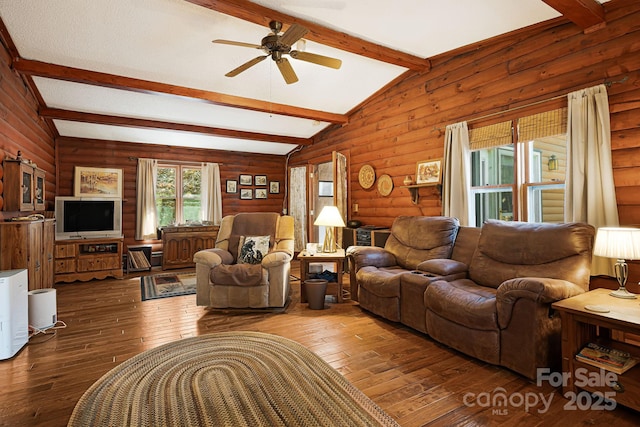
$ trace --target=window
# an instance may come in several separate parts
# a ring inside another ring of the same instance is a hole
[[[472,219],[470,223],[479,227],[486,219],[517,220],[532,222],[562,222],[564,218],[564,183],[566,168],[566,108],[517,119],[517,132],[513,132],[512,121],[470,130],[471,168],[471,187]]]
[[[158,225],[163,226],[201,221],[201,186],[202,172],[200,167],[180,165],[163,164],[158,166],[157,170],[156,193],[156,207],[158,215]]]

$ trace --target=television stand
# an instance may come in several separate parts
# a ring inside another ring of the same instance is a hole
[[[123,278],[122,260],[123,238],[99,238],[59,240],[55,241],[55,282],[87,281],[94,279],[104,279],[108,277]]]

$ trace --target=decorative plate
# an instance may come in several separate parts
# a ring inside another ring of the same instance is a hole
[[[393,186],[393,182],[390,176],[386,174],[385,174],[381,176],[380,176],[378,180],[377,189],[378,187],[378,192],[383,196],[387,196],[392,193]]]
[[[375,172],[372,166],[368,165],[363,165],[360,170],[358,177],[360,185],[365,189],[369,189],[374,184],[375,180]]]

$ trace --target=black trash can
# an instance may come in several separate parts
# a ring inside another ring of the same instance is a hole
[[[304,282],[305,291],[310,310],[311,309],[318,310],[324,309],[325,298],[327,285],[328,281],[323,279],[309,279]]]

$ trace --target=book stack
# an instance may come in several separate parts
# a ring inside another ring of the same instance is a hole
[[[610,348],[593,343],[589,343],[575,356],[576,360],[619,374],[621,374],[627,371],[637,363],[637,359],[633,358],[630,353]]]
[[[129,252],[131,264],[132,268],[137,269],[149,269],[151,266],[145,254],[141,251],[133,251]]]

